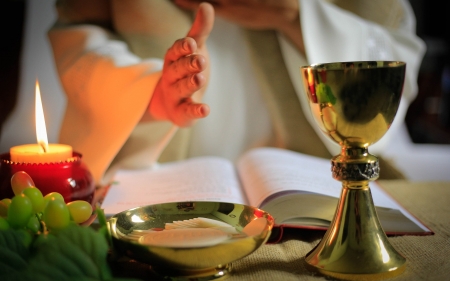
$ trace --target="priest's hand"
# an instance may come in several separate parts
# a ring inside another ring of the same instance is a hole
[[[297,47],[300,52],[304,54],[304,46],[300,24],[299,5],[299,0],[266,0],[262,1],[254,0],[174,0],[179,7],[190,10],[196,9],[201,2],[207,2],[212,4],[216,15],[241,26],[245,28],[257,30],[275,30],[285,35]]]
[[[209,106],[200,102],[208,82],[209,78],[209,67],[208,62],[209,58],[206,46],[206,41],[212,29],[214,20],[214,9],[210,4],[204,3],[199,6],[195,19],[191,28],[186,37],[178,40],[169,48],[165,55],[162,75],[154,91],[148,110],[153,120],[171,120],[176,126],[184,127],[192,125],[197,119],[206,117],[210,111]]]

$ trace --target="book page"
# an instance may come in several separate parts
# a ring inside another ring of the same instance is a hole
[[[244,194],[240,188],[240,184],[233,165],[230,161],[215,157],[200,157],[176,162],[160,164],[155,168],[135,170],[122,170],[118,171],[114,178],[115,182],[111,185],[103,202],[102,206],[107,216],[112,215],[131,208],[155,204],[171,202],[194,201],[206,201],[229,202],[243,204],[248,204]]]
[[[307,219],[315,218],[331,220],[333,214],[342,189],[342,183],[332,178],[331,169],[331,160],[316,157],[276,148],[258,148],[247,153],[239,160],[238,167],[240,178],[250,204],[261,208],[278,206],[272,211],[276,221],[278,212],[282,218],[292,220],[302,216],[301,212],[293,212],[301,209],[299,204],[309,206]],[[377,182],[369,182],[372,197],[381,221],[386,225],[391,220],[394,225],[388,228],[394,232],[396,228],[395,224],[404,221],[405,225],[404,229],[414,229],[414,231],[429,231],[429,229],[420,222],[385,192]],[[330,205],[328,200],[323,199],[321,206],[315,206],[309,202],[296,200],[296,206],[286,206],[287,202],[285,198],[302,198],[298,196],[303,193],[305,198],[313,198],[312,195],[319,194],[331,198],[336,198],[335,203]],[[276,198],[281,198],[272,204],[272,201]]]
[[[282,149],[272,148],[257,148],[248,152],[241,157],[238,162],[238,168],[239,174],[250,204],[256,206],[261,206],[264,201],[272,195],[278,192],[289,190],[295,190],[305,192],[311,192],[339,198],[342,184],[332,178],[331,171],[331,161],[326,159],[316,157],[302,154]]]
[[[397,210],[424,231],[431,232],[429,228],[423,224],[415,217],[396,201],[376,182],[371,182],[370,185],[372,195],[375,206],[384,208],[377,208],[377,212],[380,219],[385,214],[389,214],[389,213],[393,214],[392,210]],[[391,220],[394,222],[398,223],[398,220]],[[394,226],[390,227],[394,229]]]

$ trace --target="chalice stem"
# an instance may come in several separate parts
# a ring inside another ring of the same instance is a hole
[[[309,266],[323,274],[346,280],[377,280],[391,277],[404,272],[406,259],[395,250],[391,245],[379,222],[369,186],[369,181],[343,181],[342,191],[333,221],[321,242],[306,256],[305,260]]]

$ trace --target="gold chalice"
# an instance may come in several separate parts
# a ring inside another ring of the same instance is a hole
[[[311,111],[321,130],[341,147],[341,153],[331,159],[333,178],[342,182],[342,191],[333,221],[320,243],[306,255],[305,259],[309,267],[323,274],[346,280],[375,280],[394,276],[404,271],[407,260],[391,246],[378,220],[368,182],[378,179],[380,170],[378,158],[368,153],[368,147],[379,140],[388,130],[394,119],[400,102],[404,81],[406,66],[405,62],[387,61],[355,61],[320,64],[301,67],[302,78],[310,103]]]

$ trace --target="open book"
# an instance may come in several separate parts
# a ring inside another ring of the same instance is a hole
[[[211,201],[236,203],[254,206],[270,213],[275,218],[275,228],[289,227],[319,229],[327,229],[334,215],[343,185],[331,177],[330,160],[315,157],[277,148],[256,148],[242,155],[235,165],[226,159],[215,157],[199,157],[176,162],[160,164],[156,168],[140,170],[121,170],[116,174],[114,183],[110,186],[102,204],[105,214],[110,216],[125,210],[140,206],[170,202],[197,201]],[[373,198],[382,227],[388,235],[414,234],[419,235],[432,234],[433,232],[419,221],[387,194],[377,182],[369,182]]]

